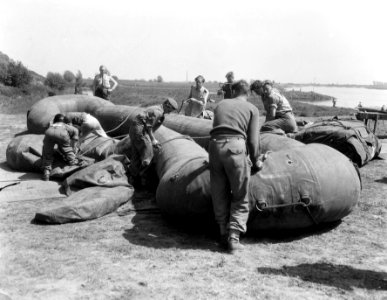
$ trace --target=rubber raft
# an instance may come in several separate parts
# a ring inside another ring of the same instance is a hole
[[[337,221],[349,214],[359,200],[361,187],[360,178],[357,169],[347,157],[334,149],[323,144],[311,144],[307,145],[285,137],[272,134],[265,134],[260,137],[263,152],[270,151],[261,171],[251,177],[249,199],[250,212],[248,224],[248,230],[305,228],[317,224]],[[210,190],[210,178],[208,164],[208,155],[204,147],[208,140],[208,135],[211,123],[203,120],[172,114],[166,118],[164,124],[155,133],[156,137],[162,144],[162,150],[155,158],[156,169],[159,179],[156,195],[157,206],[167,215],[193,222],[201,222],[202,218],[213,217]],[[36,134],[43,133],[55,114],[77,111],[88,112],[97,118],[105,130],[116,136],[127,133],[129,128],[129,120],[135,117],[140,108],[120,105],[114,105],[96,97],[69,95],[46,98],[36,103],[29,112],[27,122],[29,131]]]

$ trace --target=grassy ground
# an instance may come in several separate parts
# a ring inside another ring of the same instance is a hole
[[[8,295],[13,299],[264,299],[387,299],[387,236],[386,231],[387,203],[385,199],[387,188],[386,160],[374,160],[360,170],[363,182],[363,188],[360,201],[353,213],[334,226],[312,230],[308,232],[272,234],[244,238],[245,251],[237,255],[231,255],[219,251],[210,230],[198,229],[194,231],[182,228],[169,222],[157,213],[131,213],[120,217],[115,213],[93,221],[55,226],[42,226],[31,224],[34,214],[45,207],[51,207],[61,203],[64,199],[49,199],[29,201],[14,201],[0,197],[0,294]],[[0,163],[5,160],[5,148],[14,135],[25,128],[25,114],[13,115],[0,115]]]

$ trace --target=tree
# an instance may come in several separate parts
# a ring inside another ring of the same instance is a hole
[[[74,82],[75,78],[75,76],[71,71],[67,70],[66,70],[63,75],[64,80],[68,83],[70,84]]]
[[[163,81],[163,77],[160,75],[158,75],[156,80],[157,82],[162,83]]]
[[[59,73],[48,72],[46,76],[46,78],[44,84],[49,87],[55,89],[60,90],[64,90],[66,85],[66,82],[61,74]]]
[[[84,85],[82,74],[78,69],[78,71],[75,77],[75,94],[82,94],[82,88]]]
[[[6,75],[4,79],[4,84],[10,86],[17,87],[21,87],[29,84],[32,80],[32,75],[31,75],[29,70],[20,62],[16,62],[10,61],[7,67],[6,74]]]

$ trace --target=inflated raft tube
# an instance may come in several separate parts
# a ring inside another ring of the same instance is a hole
[[[337,221],[349,214],[358,201],[360,194],[360,179],[356,169],[349,159],[337,151],[325,145],[312,144],[307,146],[288,148],[269,154],[261,171],[251,177],[249,198],[250,204],[250,212],[248,226],[249,231],[268,229],[292,229],[309,227],[315,224]],[[156,168],[160,181],[156,194],[157,205],[165,214],[179,219],[199,222],[212,214],[212,208],[210,188],[210,175],[208,165],[208,154],[192,141],[165,128],[161,127],[156,133],[156,138],[163,144],[162,151],[156,158]]]
[[[165,117],[164,126],[177,132],[181,134],[190,136],[191,138],[201,146],[206,149],[208,149],[210,134],[212,127],[212,120],[202,119],[180,115],[174,114],[170,114]]]
[[[307,146],[281,150],[270,154],[264,163],[263,169],[251,178],[250,189],[250,212],[248,224],[249,230],[276,229],[292,229],[309,227],[315,224],[325,223],[340,220],[351,212],[358,201],[360,196],[361,184],[358,170],[348,158],[331,147],[319,144],[311,144]]]
[[[284,149],[288,149],[292,148],[305,146],[305,144],[301,142],[294,139],[289,138],[284,135],[280,135],[271,133],[267,132],[269,133],[261,133],[260,136],[260,153],[265,154],[263,153],[279,151]]]
[[[40,134],[44,134],[54,116],[59,113],[76,112],[85,112],[95,116],[96,110],[102,107],[115,106],[110,102],[94,96],[78,95],[58,95],[60,96],[47,97],[35,103],[27,113],[27,128],[30,133]]]
[[[159,184],[156,193],[156,200],[157,204],[165,214],[178,218],[192,218],[198,220],[198,217],[207,217],[212,215],[212,205],[210,191],[210,176],[208,166],[208,155],[206,151],[187,136],[182,135],[168,128],[162,126],[155,132],[155,136],[162,145],[162,149],[156,157],[156,171],[159,178]]]
[[[210,138],[210,132],[212,128],[212,120],[201,119],[183,116],[181,115],[171,114],[166,116],[164,123],[164,126],[173,130],[181,134],[190,136],[191,138],[201,146],[206,149],[208,149],[209,142]],[[302,142],[289,138],[284,135],[280,135],[272,133],[260,133],[260,152],[265,153],[268,151],[276,151],[287,148],[292,147],[297,147],[305,145]]]

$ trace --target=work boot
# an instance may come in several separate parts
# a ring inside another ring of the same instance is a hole
[[[219,243],[219,247],[223,250],[228,250],[228,235],[226,234],[222,235],[220,235],[218,243]]]
[[[219,231],[220,235],[219,240],[219,245],[222,249],[227,250],[228,248],[228,236],[229,234],[228,229],[226,224],[220,224],[219,227]]]
[[[48,170],[44,170],[42,178],[42,180],[47,181],[49,181],[50,173],[50,171]]]
[[[76,157],[75,159],[68,162],[69,167],[70,166],[73,166],[78,165],[79,161]]]
[[[244,247],[239,241],[240,233],[238,230],[235,230],[231,229],[230,232],[228,239],[228,249],[230,253],[234,253],[240,251],[241,251],[245,248]]]

